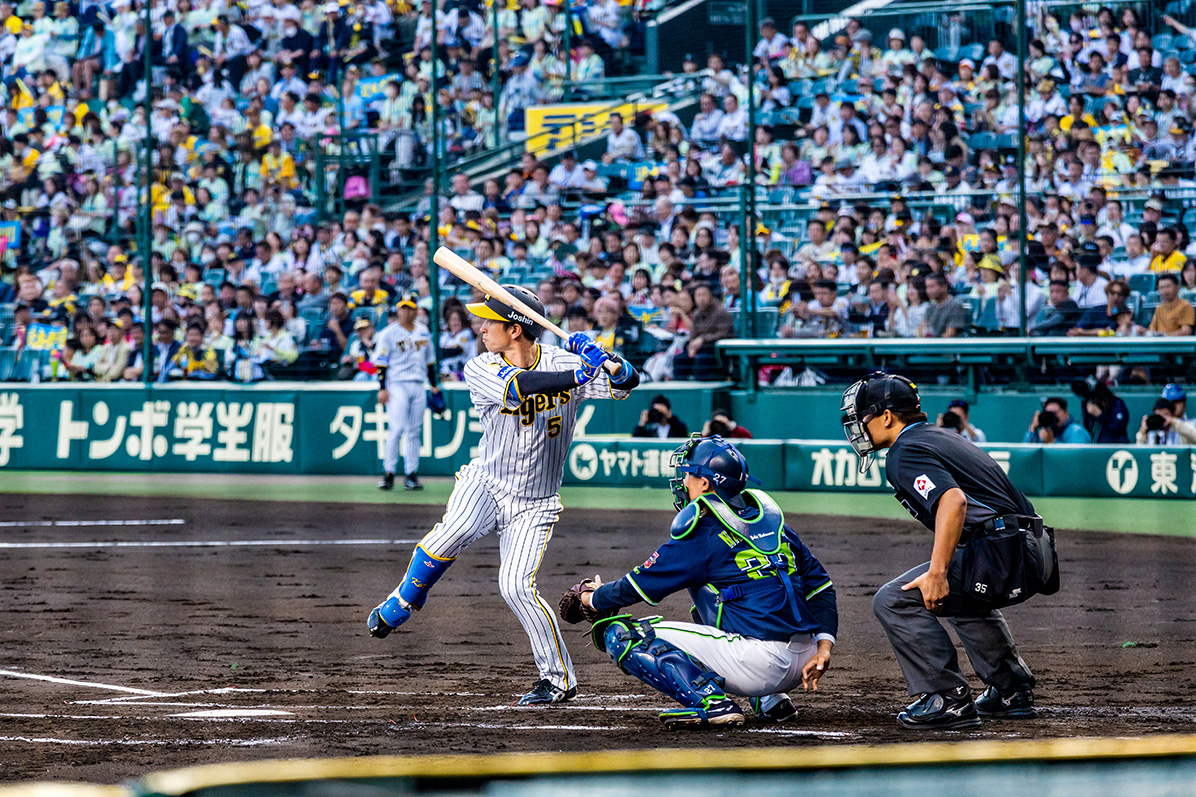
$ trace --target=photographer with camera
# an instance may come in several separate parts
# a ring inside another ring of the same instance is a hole
[[[632,437],[645,438],[663,438],[688,437],[688,430],[685,424],[673,415],[668,398],[662,394],[658,394],[651,399],[650,407],[642,412],[639,423],[632,433]]]
[[[1091,435],[1068,413],[1066,400],[1058,397],[1049,397],[1043,401],[1042,409],[1036,412],[1029,428],[1023,439],[1023,443],[1042,443],[1087,444],[1092,442]]]
[[[969,405],[967,401],[962,399],[955,399],[950,402],[946,412],[938,415],[936,425],[941,428],[949,429],[965,437],[974,443],[986,443],[986,437],[984,432],[970,423],[969,418]]]
[[[1196,445],[1196,425],[1178,415],[1176,411],[1176,403],[1165,398],[1159,398],[1155,403],[1151,413],[1143,417],[1135,441],[1141,445],[1170,446]]]
[[[1082,400],[1082,425],[1096,444],[1124,444],[1129,442],[1128,433],[1129,412],[1126,403],[1113,393],[1106,383],[1097,381],[1094,386],[1083,380],[1076,380],[1072,385],[1072,392]]]

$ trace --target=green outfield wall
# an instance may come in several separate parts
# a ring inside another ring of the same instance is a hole
[[[288,386],[282,384],[241,387],[14,386],[0,392],[0,469],[82,470],[376,475],[386,438],[386,414],[371,386]],[[1030,495],[1183,498],[1196,496],[1196,449],[1128,446],[1045,446],[995,443],[983,446],[1023,491]],[[786,432],[785,439],[759,439],[741,442],[754,474],[771,490],[886,492],[883,456],[860,474],[856,454],[840,439],[818,440],[838,430],[837,418],[821,418],[830,396],[818,402],[769,396],[749,416],[752,427]],[[623,402],[598,401],[582,404],[578,432],[563,470],[565,484],[605,486],[663,486],[672,474],[668,457],[679,441],[627,437],[654,393],[648,389]],[[446,389],[449,413],[440,419],[426,412],[421,437],[421,474],[450,475],[476,455],[481,429],[466,389]],[[705,418],[728,398],[724,386],[669,390],[675,412],[683,418]],[[1038,406],[1034,396],[1021,396],[1031,407]]]

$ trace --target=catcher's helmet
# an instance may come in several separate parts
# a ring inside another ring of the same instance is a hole
[[[861,459],[859,472],[864,472],[871,465],[871,456],[877,449],[867,430],[866,424],[868,420],[886,410],[897,412],[920,412],[920,398],[915,385],[907,377],[887,374],[877,371],[854,383],[844,392],[841,406],[842,424],[848,440]]]
[[[735,447],[719,436],[703,438],[696,433],[673,452],[670,463],[678,475],[669,481],[675,507],[679,510],[688,504],[690,500],[683,484],[685,474],[691,474],[708,479],[713,491],[719,498],[732,507],[741,509],[746,506],[740,494],[748,483],[761,484],[760,480],[749,475],[747,463],[743,456]]]
[[[483,302],[467,304],[467,309],[473,314],[483,318],[516,324],[523,328],[525,334],[532,340],[538,339],[543,329],[540,325],[522,313],[508,306],[497,299],[487,295]],[[542,303],[532,291],[524,287],[511,284],[506,284],[501,286],[520,299],[531,309],[543,316],[544,310]]]

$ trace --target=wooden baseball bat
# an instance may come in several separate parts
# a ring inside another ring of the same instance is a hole
[[[446,269],[463,281],[516,310],[559,337],[562,341],[568,339],[569,333],[551,322],[474,265],[446,247],[440,246],[434,254],[432,259],[440,266]],[[608,359],[603,366],[612,375],[618,366]]]

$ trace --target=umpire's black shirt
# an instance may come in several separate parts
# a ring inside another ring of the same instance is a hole
[[[903,429],[889,450],[886,467],[888,483],[895,489],[896,497],[917,520],[933,532],[935,525],[935,506],[944,493],[956,486],[962,490],[968,502],[964,529],[972,529],[993,517],[1013,514],[1034,515],[1033,506],[1020,491],[1016,489],[1000,466],[987,454],[960,434],[922,422],[910,425]]]

